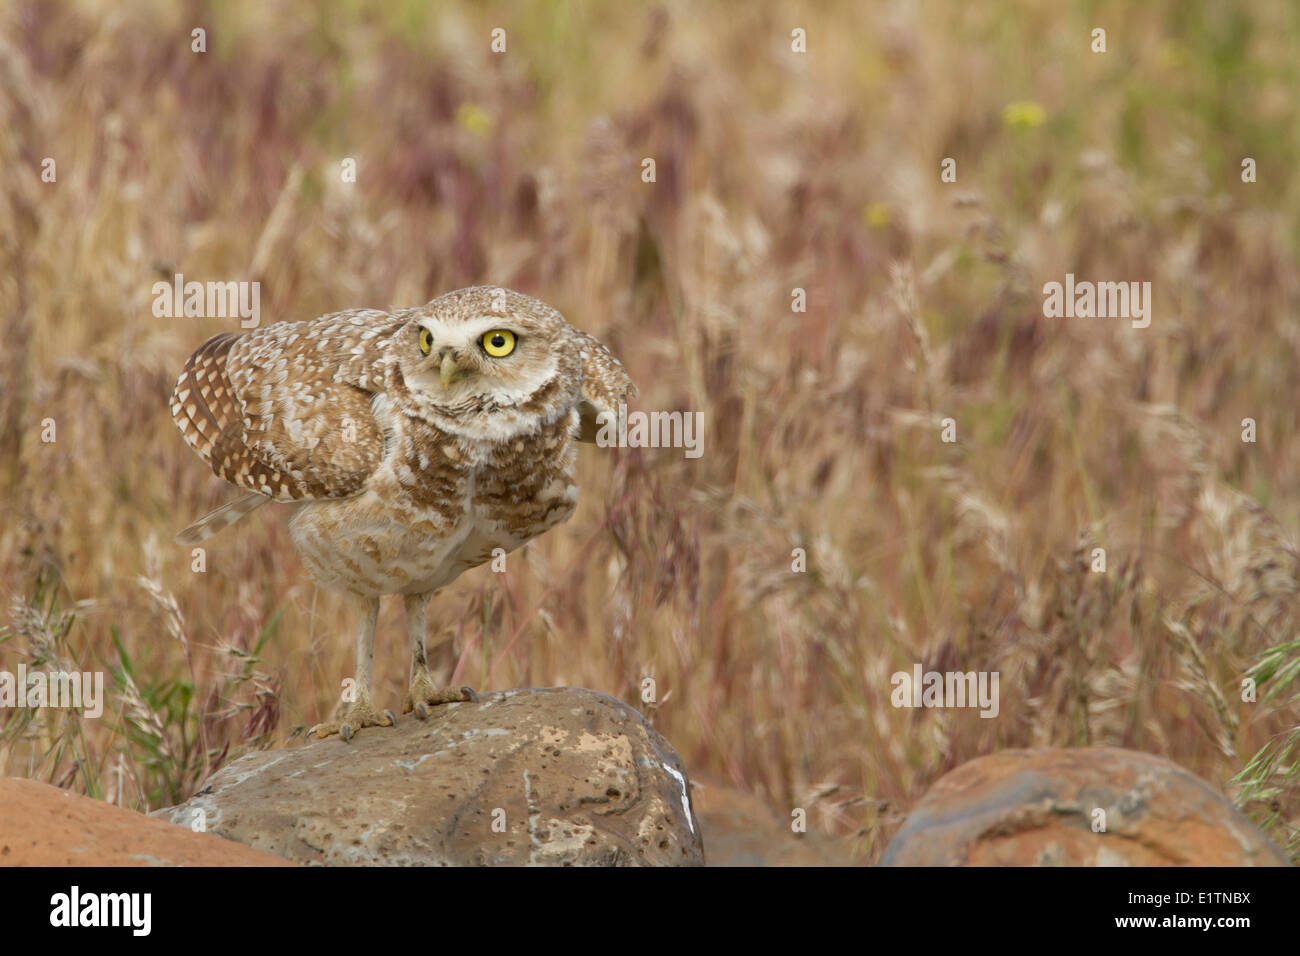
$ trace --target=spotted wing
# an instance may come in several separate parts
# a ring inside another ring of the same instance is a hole
[[[385,436],[372,411],[372,398],[383,389],[386,349],[403,320],[373,309],[330,314],[307,322],[279,323],[249,333],[225,333],[208,340],[189,359],[172,395],[171,412],[186,441],[218,476],[248,490],[279,501],[345,497],[358,493],[385,454]]]
[[[599,416],[604,413],[616,416],[619,403],[625,404],[639,392],[619,360],[595,337],[580,330],[575,330],[580,351],[582,380],[579,408],[581,419],[580,441],[594,443],[600,426]]]

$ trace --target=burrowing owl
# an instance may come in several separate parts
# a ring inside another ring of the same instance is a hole
[[[597,339],[569,325],[557,311],[534,298],[496,287],[474,287],[445,294],[422,306],[399,311],[358,310],[333,313],[310,321],[282,322],[246,334],[228,333],[209,339],[189,359],[172,395],[171,412],[185,439],[217,475],[251,492],[200,519],[176,537],[184,545],[200,542],[269,500],[295,503],[289,530],[310,574],[320,585],[349,594],[358,604],[356,699],[310,732],[322,737],[339,731],[345,740],[362,727],[393,725],[395,716],[374,708],[371,686],[374,634],[382,594],[403,594],[412,654],[409,691],[403,709],[425,719],[428,705],[476,698],[470,688],[437,689],[427,670],[425,610],[431,594],[492,557],[495,549],[513,550],[570,517],[576,505],[576,440],[594,441],[599,413],[613,411],[637,391],[622,366]]]

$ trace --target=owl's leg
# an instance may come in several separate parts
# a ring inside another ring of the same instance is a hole
[[[335,720],[318,724],[309,730],[307,735],[323,738],[338,732],[346,742],[360,729],[371,726],[395,726],[397,720],[391,710],[377,713],[372,702],[372,679],[374,640],[380,604],[378,596],[362,599],[357,638],[356,695],[353,701],[341,704]]]
[[[426,652],[426,608],[431,595],[432,594],[404,595],[404,602],[410,638],[412,659],[410,675],[410,685],[403,712],[408,713],[414,712],[421,721],[429,716],[428,707],[450,702],[467,701],[479,702],[477,694],[468,687],[438,689],[428,671]]]

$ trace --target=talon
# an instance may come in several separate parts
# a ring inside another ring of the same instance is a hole
[[[346,723],[341,725],[340,732],[345,742],[350,742],[352,735],[352,727]]]
[[[425,703],[421,701],[417,703],[414,709],[417,716],[420,720],[427,720],[429,713]]]
[[[319,723],[312,726],[306,733],[303,740],[305,741],[313,737],[319,741],[323,741],[332,734],[337,732],[337,725],[332,725],[329,723]]]
[[[476,703],[480,702],[479,697],[475,691],[468,686],[462,686],[460,690],[465,699],[465,700]]]
[[[384,713],[389,719],[389,726],[396,727],[397,723],[396,716],[392,710],[385,710]]]

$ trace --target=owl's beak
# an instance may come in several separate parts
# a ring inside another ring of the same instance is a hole
[[[463,378],[469,370],[467,366],[462,363],[460,353],[453,350],[447,350],[442,353],[440,368],[440,377],[442,386],[445,391],[453,383]]]

